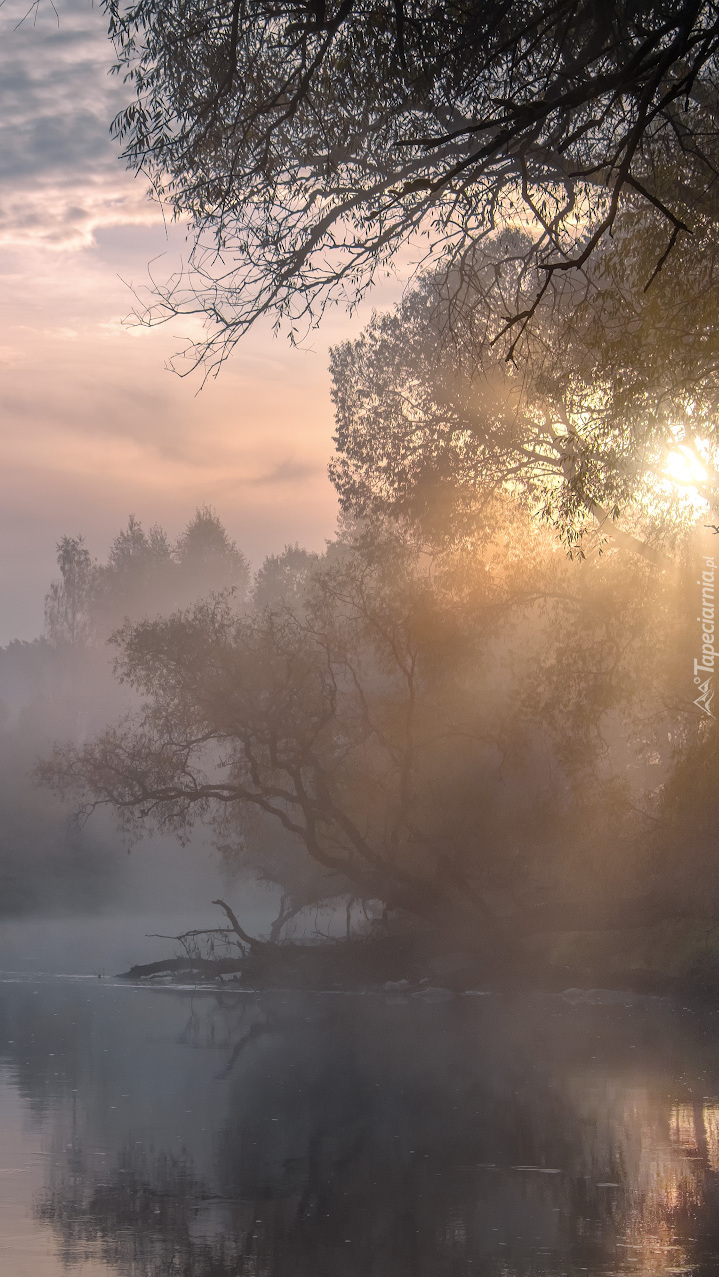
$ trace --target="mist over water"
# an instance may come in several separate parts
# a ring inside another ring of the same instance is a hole
[[[0,970],[7,972],[113,976],[126,971],[134,964],[154,961],[174,954],[179,947],[172,937],[197,926],[211,927],[217,925],[217,910],[206,904],[204,896],[194,907],[187,903],[181,911],[177,905],[171,913],[159,907],[145,913],[139,910],[123,913],[106,912],[96,916],[38,917],[0,922]],[[242,893],[247,923],[259,936],[268,929],[276,911],[273,892],[269,896],[258,887]]]
[[[719,1167],[719,1026],[714,1015],[684,1012],[658,1000],[594,996],[577,1005],[556,996],[464,997],[436,1006],[408,997],[235,993],[118,987],[96,981],[4,981],[0,985],[0,1115],[5,1133],[1,1173],[10,1190],[0,1211],[0,1255],[15,1277],[56,1274],[129,1277],[368,1274],[377,1277],[482,1273],[527,1276],[534,1274],[716,1272],[719,1255],[716,1208]]]
[[[0,971],[116,975],[138,962],[151,961],[175,952],[178,946],[172,937],[190,928],[218,925],[218,910],[210,903],[219,896],[230,895],[253,934],[266,934],[277,909],[277,891],[256,881],[237,881],[201,837],[184,847],[169,839],[154,839],[136,846],[128,853],[110,831],[105,832],[107,843],[96,837],[89,838],[90,850],[108,869],[94,884],[94,898],[86,899],[81,881],[77,885],[78,902],[73,906],[71,875],[65,891],[55,891],[51,875],[44,874],[39,884],[43,894],[34,906],[31,899],[23,910],[14,911],[6,897],[4,917],[0,914]],[[67,820],[58,812],[55,835],[60,852],[67,834]],[[31,866],[34,848],[29,843],[27,860]],[[88,855],[90,875],[96,868]]]

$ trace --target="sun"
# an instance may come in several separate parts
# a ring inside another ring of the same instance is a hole
[[[668,452],[663,470],[670,480],[680,486],[692,486],[705,483],[708,477],[706,470],[693,452],[687,447],[682,444]]]
[[[696,451],[685,445],[680,444],[668,451],[662,470],[668,486],[682,495],[686,502],[698,513],[705,511],[708,503],[705,493],[701,490],[708,480],[708,473]]]

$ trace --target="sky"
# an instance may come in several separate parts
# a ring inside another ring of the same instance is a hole
[[[101,557],[131,512],[147,526],[158,522],[176,536],[198,505],[211,504],[254,564],[293,541],[319,550],[333,530],[337,503],[325,470],[332,450],[333,422],[327,368],[329,346],[358,329],[377,298],[352,320],[335,310],[301,351],[259,329],[249,334],[216,379],[199,391],[199,378],[179,378],[165,366],[183,344],[183,321],[152,331],[127,324],[135,290],[147,284],[149,267],[160,277],[171,272],[185,246],[183,227],[165,227],[160,209],[146,198],[144,183],[124,168],[108,125],[125,98],[122,83],[109,75],[112,54],[102,13],[87,0],[44,0],[28,11],[29,0],[3,0],[0,15],[0,645],[14,638],[30,639],[41,633],[43,597],[54,572],[55,546],[61,535],[83,534],[92,553]]]

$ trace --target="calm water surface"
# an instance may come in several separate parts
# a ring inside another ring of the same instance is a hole
[[[590,1003],[545,996],[459,998],[434,1004],[410,997],[214,993],[0,976],[0,1272],[8,1277],[330,1277],[538,1277],[563,1274],[719,1274],[719,1016],[645,999],[628,1005],[598,996]]]

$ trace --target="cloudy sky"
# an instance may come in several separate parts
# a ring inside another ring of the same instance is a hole
[[[183,325],[140,332],[122,323],[132,308],[131,286],[142,288],[151,261],[155,272],[170,271],[183,245],[179,227],[167,234],[158,210],[146,199],[143,185],[124,170],[107,129],[122,100],[122,86],[107,74],[112,58],[102,15],[88,0],[57,0],[57,18],[50,0],[22,20],[31,0],[5,0],[0,9],[0,485],[0,642],[33,637],[41,630],[43,594],[53,573],[55,545],[60,535],[83,533],[92,552],[100,555],[131,512],[147,525],[157,521],[176,535],[198,504],[212,503],[236,539],[255,562],[292,540],[319,549],[334,527],[335,499],[325,471],[331,448],[332,416],[326,368],[328,346],[352,330],[339,311],[323,324],[310,349],[297,351],[263,331],[252,333],[217,379],[198,394],[198,381],[180,380],[164,366],[182,344]]]

